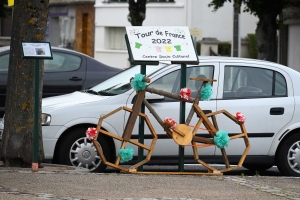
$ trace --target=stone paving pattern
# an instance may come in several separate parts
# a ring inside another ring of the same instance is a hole
[[[0,168],[0,199],[11,200],[41,199],[72,200],[94,200],[98,199],[113,200],[165,200],[176,199],[181,200],[228,199],[261,199],[265,200],[282,199],[289,199],[300,200],[300,178],[291,177],[245,176],[225,176],[183,175],[138,175],[118,173],[90,173],[83,169],[79,169],[67,166],[46,165],[45,167],[34,173],[30,169]]]

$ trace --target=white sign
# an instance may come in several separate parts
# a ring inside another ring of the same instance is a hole
[[[50,43],[48,42],[39,42],[35,43],[27,42],[23,42],[22,45],[23,57],[26,58],[35,58],[48,59],[46,58],[52,59],[52,55]]]
[[[159,26],[150,27],[144,26],[131,26],[126,28],[126,30],[134,60],[137,61],[198,61],[189,30],[187,27],[175,27],[167,26],[163,27]]]

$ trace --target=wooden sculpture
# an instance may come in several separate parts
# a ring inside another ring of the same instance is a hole
[[[99,120],[97,127],[98,134],[103,134],[118,140],[121,141],[121,149],[125,148],[127,142],[149,151],[148,152],[145,159],[128,168],[126,168],[120,165],[120,154],[114,163],[107,161],[97,141],[97,136],[94,138],[93,143],[104,164],[120,170],[124,172],[135,173],[171,174],[205,174],[220,175],[224,172],[234,170],[241,167],[250,148],[247,132],[244,123],[240,122],[237,118],[225,110],[222,110],[206,114],[204,113],[199,105],[199,101],[202,87],[206,85],[209,82],[214,82],[217,80],[202,78],[191,78],[191,80],[199,81],[203,81],[202,85],[199,89],[196,98],[191,98],[185,101],[193,104],[186,120],[185,124],[179,124],[171,130],[157,114],[145,98],[145,91],[165,96],[182,101],[182,100],[178,94],[171,93],[153,88],[147,87],[145,89],[138,92],[137,97],[133,105],[132,109],[127,107],[120,107],[101,117]],[[179,145],[184,146],[189,144],[193,147],[194,158],[197,162],[205,167],[208,171],[203,173],[201,172],[138,172],[136,168],[150,161],[156,142],[158,138],[156,133],[146,114],[140,112],[140,108],[143,103],[158,122],[163,128],[168,136],[174,140]],[[229,137],[232,140],[238,138],[244,138],[245,149],[237,166],[231,167],[226,154],[225,148],[221,148],[221,152],[224,160],[225,168],[221,170],[215,168],[200,159],[197,150],[199,148],[215,145],[213,138],[214,138],[219,130],[216,118],[216,114],[223,114],[241,127],[241,134],[236,135]],[[122,137],[106,131],[101,128],[102,121],[106,118],[121,110],[130,111],[130,115],[126,124]],[[143,117],[153,137],[150,147],[131,139],[132,132],[137,118],[138,116]],[[196,133],[202,123],[211,136],[211,138],[207,138],[196,136]],[[190,123],[194,113],[198,117],[198,121],[192,131],[190,128]],[[145,81],[149,82],[150,80],[146,78]]]

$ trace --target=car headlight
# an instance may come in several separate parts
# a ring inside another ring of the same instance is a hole
[[[41,116],[42,119],[42,123],[41,121],[42,126],[49,126],[51,122],[51,115],[44,113],[42,113],[42,118]]]

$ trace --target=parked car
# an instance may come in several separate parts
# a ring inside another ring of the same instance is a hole
[[[121,71],[121,69],[108,66],[98,61],[87,55],[74,51],[62,48],[52,47],[53,60],[44,60],[43,94],[43,97],[48,97],[52,96],[65,94],[73,92],[79,90],[87,89],[92,87],[96,85],[117,73]],[[10,46],[0,47],[0,118],[4,115],[5,103],[7,81],[9,61]]]
[[[246,158],[243,167],[254,170],[265,170],[276,164],[282,175],[293,176],[300,176],[300,90],[296,88],[300,83],[300,73],[290,68],[267,61],[228,57],[199,57],[199,65],[187,65],[187,87],[191,89],[194,98],[201,82],[188,79],[194,77],[206,77],[218,80],[212,84],[213,92],[212,98],[208,101],[200,101],[199,104],[204,111],[209,112],[224,109],[231,113],[242,112],[246,118],[245,124],[249,137],[251,148]],[[92,143],[84,136],[88,127],[96,127],[100,116],[104,115],[121,106],[132,107],[136,93],[131,87],[129,81],[131,77],[140,72],[140,66],[135,66],[122,72],[86,91],[79,91],[57,97],[44,98],[42,104],[43,119],[45,119],[42,126],[45,157],[55,163],[86,167],[91,171],[103,171],[107,168],[101,161]],[[150,87],[178,94],[180,90],[180,75],[181,65],[161,63],[157,66],[146,66],[147,76],[151,78]],[[159,138],[157,142],[149,164],[178,164],[178,145],[168,137],[149,111],[145,110]],[[180,103],[176,100],[154,94],[146,93],[146,97],[161,118],[171,117],[179,123],[179,111]],[[102,124],[102,128],[109,132],[122,136],[124,128],[130,113],[121,111],[105,119]],[[107,159],[113,163],[120,147],[120,142],[100,134],[98,141]],[[241,139],[231,140],[226,150],[231,165],[237,164],[245,148],[245,143]],[[209,163],[223,163],[221,151],[215,146],[205,147],[198,150],[200,159]],[[219,130],[225,130],[231,135],[240,133],[240,128],[224,115],[217,115]],[[194,163],[192,147],[186,146],[185,151],[185,163]],[[151,141],[150,131],[145,125],[145,144],[149,145]],[[138,119],[131,138],[138,139]],[[199,129],[197,136],[209,137],[207,131]],[[186,102],[186,117],[192,104]],[[195,114],[190,124],[194,126],[197,120]],[[137,148],[133,145],[137,157]]]

